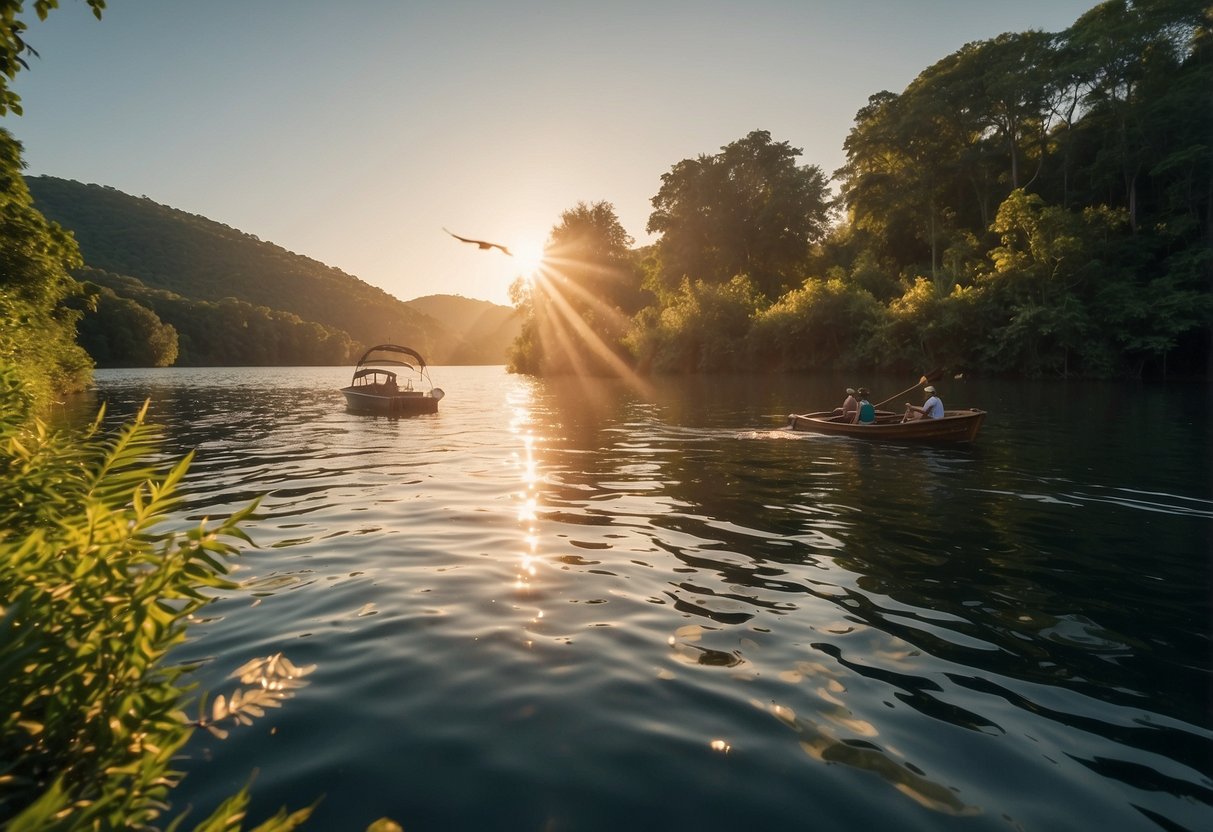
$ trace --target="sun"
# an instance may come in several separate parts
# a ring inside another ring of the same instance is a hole
[[[536,240],[527,240],[517,242],[510,248],[514,258],[513,271],[530,281],[538,271],[543,263],[545,252],[543,243]]]

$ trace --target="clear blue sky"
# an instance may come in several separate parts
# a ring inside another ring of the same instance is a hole
[[[540,2],[473,0],[113,0],[100,22],[81,0],[66,0],[44,23],[32,18],[26,40],[41,54],[15,84],[26,113],[2,123],[24,143],[29,172],[106,185],[214,219],[347,271],[405,300],[438,292],[502,302],[521,262],[455,242],[441,228],[526,249],[540,245],[563,212],[580,201],[610,201],[627,231],[641,243],[661,175],[681,159],[708,154],[758,128],[805,151],[800,160],[831,173],[844,162],[842,144],[867,96],[884,89],[899,92],[923,69],[968,42],[1026,29],[1062,30],[1096,0],[642,0]]]

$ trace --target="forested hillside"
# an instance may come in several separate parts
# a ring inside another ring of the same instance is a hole
[[[345,363],[353,359],[362,346],[393,340],[420,350],[433,363],[502,363],[505,351],[494,319],[483,332],[469,325],[462,313],[454,326],[346,273],[214,221],[106,187],[45,176],[26,179],[39,211],[73,233],[88,270],[76,276],[105,287],[117,296],[142,305],[180,333],[178,364],[290,364]],[[81,323],[94,348],[103,325]],[[102,309],[116,310],[113,300]],[[508,316],[509,308],[495,307]]]
[[[344,330],[305,320],[292,313],[256,305],[228,296],[219,301],[193,300],[167,290],[148,287],[136,279],[87,267],[77,270],[75,276],[85,284],[85,297],[97,296],[98,314],[85,313],[80,322],[78,340],[100,366],[302,366],[351,363],[360,348]]]

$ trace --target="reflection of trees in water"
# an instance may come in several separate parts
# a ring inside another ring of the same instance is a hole
[[[1054,683],[1068,676],[1110,680],[1106,662],[1086,647],[1071,652],[1044,634],[1058,622],[1057,612],[1099,615],[1105,606],[1059,576],[1072,568],[1061,563],[1073,557],[1070,551],[1048,554],[1059,542],[1061,528],[1052,525],[1042,537],[1036,509],[988,488],[987,465],[965,467],[963,459],[924,451],[901,477],[878,477],[884,488],[866,493],[864,519],[847,533],[847,545],[834,562],[856,575],[856,590],[848,600],[853,617],[916,644],[933,655],[1019,677]],[[1106,643],[1121,651],[1126,639],[1111,637]],[[882,466],[897,474],[897,464]]]
[[[828,603],[843,618],[967,670],[964,677],[1023,679],[1133,706],[1146,698],[1180,699],[1179,710],[1197,723],[1209,682],[1195,666],[1184,667],[1174,656],[1203,654],[1196,619],[1207,620],[1208,600],[1193,602],[1199,575],[1185,588],[1167,584],[1168,568],[1150,569],[1139,553],[1126,553],[1126,540],[1158,540],[1168,552],[1191,552],[1200,521],[1140,513],[1134,517],[1065,499],[1073,484],[1050,482],[1031,471],[1053,471],[1047,444],[991,441],[971,447],[895,446],[816,436],[782,443],[736,439],[740,430],[714,427],[712,418],[695,416],[746,385],[699,380],[659,394],[660,403],[615,400],[605,409],[583,400],[565,412],[565,450],[578,455],[550,479],[543,500],[566,519],[581,514],[579,522],[625,527],[629,539],[644,538],[678,564],[660,596],[674,611],[720,629],[771,623],[770,614],[794,617]],[[953,703],[939,688],[921,684],[923,674],[877,658],[850,669],[895,686],[897,698],[924,716],[977,731],[998,730],[989,719]],[[744,666],[747,655],[724,642],[685,648],[696,665]],[[1140,599],[1138,570],[1160,577]],[[1089,730],[1112,738],[1124,729],[1100,723]],[[1142,610],[1152,625],[1151,641],[1140,636]],[[752,415],[733,419],[743,427],[756,421]],[[1190,747],[1181,730],[1170,738]]]
[[[1175,524],[1165,515],[1124,518],[1105,510],[1064,504],[1071,484],[1048,482],[1025,471],[1053,471],[1052,448],[1035,435],[959,448],[895,446],[816,436],[790,443],[737,440],[738,428],[713,428],[713,417],[755,389],[761,397],[778,398],[778,386],[715,378],[655,384],[655,402],[612,394],[594,398],[571,380],[561,388],[547,387],[561,426],[552,448],[558,457],[543,497],[547,509],[605,525],[626,524],[691,570],[667,588],[678,609],[725,623],[746,621],[765,610],[792,610],[814,596],[840,606],[846,615],[905,638],[933,654],[1026,679],[1065,684],[1094,695],[1126,681],[1146,692],[1158,688],[1157,672],[1198,692],[1208,685],[1195,672],[1158,657],[1137,635],[1138,622],[1130,611],[1145,602],[1175,648],[1193,655],[1197,646],[1175,611],[1163,606],[1193,602],[1192,590],[1155,581],[1148,602],[1134,596],[1138,569],[1165,577],[1167,569],[1152,570],[1124,542],[1150,539],[1163,552],[1192,552],[1197,521]],[[733,422],[739,429],[755,423],[754,411],[778,411],[778,405],[746,402]],[[839,597],[831,567],[846,569],[846,592]],[[1101,442],[1078,430],[1076,443]],[[1191,618],[1208,607],[1207,599],[1194,608]],[[995,649],[973,649],[974,640]],[[561,463],[560,453],[577,455]]]
[[[658,554],[674,558],[675,567],[657,570],[665,588],[654,599],[692,623],[676,627],[669,639],[673,658],[690,667],[756,676],[760,671],[748,656],[757,646],[747,637],[737,638],[736,628],[770,625],[769,614],[792,617],[802,608],[838,603],[832,579],[833,560],[845,551],[847,534],[856,522],[857,510],[848,494],[870,475],[873,449],[857,443],[833,443],[824,457],[806,460],[801,447],[793,453],[775,443],[737,440],[734,431],[669,426],[670,414],[638,402],[610,411],[582,399],[562,413],[561,432],[544,446],[544,486],[538,498],[544,522],[595,527],[602,536],[612,527],[633,542],[644,538]],[[800,660],[800,670],[785,668],[782,675],[801,673],[824,691],[798,716],[787,705],[771,706],[773,713],[794,730],[798,744],[810,758],[874,773],[923,806],[951,815],[977,812],[954,792],[880,744],[876,728],[842,703],[846,687],[835,672]],[[618,554],[599,548],[592,560],[572,552],[557,559],[567,568],[589,567],[615,575],[624,573]]]

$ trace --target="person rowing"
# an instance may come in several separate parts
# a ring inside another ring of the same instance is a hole
[[[909,402],[906,403],[906,410],[902,421],[912,421],[924,418],[938,419],[944,417],[945,413],[943,404],[937,393],[936,388],[932,385],[927,385],[922,389],[927,398],[923,406],[916,406]]]

